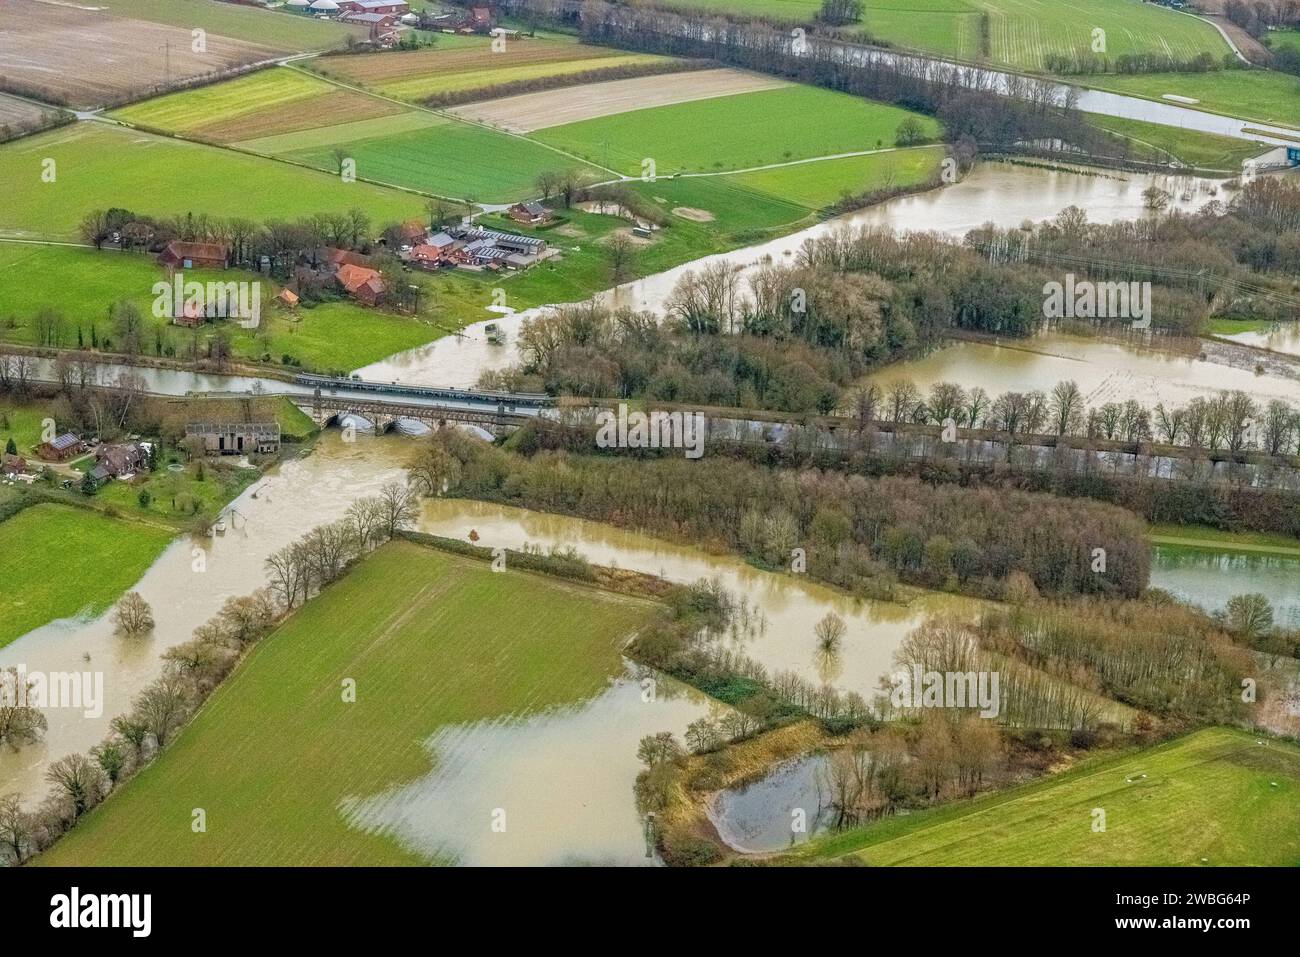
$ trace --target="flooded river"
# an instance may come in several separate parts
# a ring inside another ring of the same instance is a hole
[[[919,359],[894,363],[869,377],[882,385],[909,378],[924,392],[941,380],[969,387],[979,385],[993,397],[1004,391],[1050,390],[1057,382],[1069,379],[1078,383],[1089,406],[1134,399],[1150,408],[1160,401],[1173,406],[1226,389],[1244,391],[1262,405],[1275,398],[1300,404],[1300,379],[1258,374],[1249,368],[1237,368],[1179,353],[1129,347],[1121,343],[1051,332],[1031,339],[1004,340],[997,344],[957,340]]]
[[[72,752],[85,752],[106,737],[112,717],[125,711],[132,699],[161,672],[161,653],[185,641],[231,597],[248,594],[265,584],[264,560],[317,525],[342,518],[352,501],[376,493],[385,482],[403,479],[409,440],[358,436],[356,442],[344,442],[338,431],[324,434],[312,455],[287,462],[236,498],[225,534],[200,541],[183,535],[173,542],[134,587],[152,606],[157,626],[150,637],[130,641],[115,635],[108,615],[90,619],[67,619],[47,624],[0,649],[0,667],[24,665],[28,671],[103,672],[105,701],[102,716],[86,717],[81,709],[46,709],[48,728],[44,741],[15,751],[0,748],[0,793],[18,792],[28,799],[45,793],[44,769],[48,763]]]
[[[681,584],[711,577],[761,614],[762,621],[745,635],[728,638],[740,652],[762,663],[771,672],[792,671],[811,682],[871,696],[881,678],[891,671],[893,653],[906,635],[931,614],[948,613],[974,616],[981,605],[972,599],[932,592],[921,593],[907,604],[860,600],[797,576],[759,570],[730,555],[709,555],[699,550],[600,523],[478,502],[445,499],[426,501],[419,527],[425,531],[466,542],[472,529],[480,546],[520,549],[524,545],[571,546],[594,563],[653,574]],[[831,611],[844,618],[847,630],[838,653],[828,656],[818,649],[813,627]]]

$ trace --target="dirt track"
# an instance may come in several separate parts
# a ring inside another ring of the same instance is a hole
[[[635,110],[787,86],[782,80],[732,69],[714,69],[673,74],[649,76],[526,94],[457,107],[448,111],[464,118],[514,132],[522,133]]]

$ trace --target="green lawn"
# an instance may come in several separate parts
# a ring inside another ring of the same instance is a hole
[[[1231,70],[1200,74],[1153,74],[1122,76],[1091,76],[1085,79],[1087,86],[1129,94],[1168,103],[1164,97],[1167,93],[1200,100],[1195,108],[1243,119],[1300,129],[1300,77],[1266,70]]]
[[[1300,50],[1300,29],[1296,30],[1288,30],[1270,31],[1266,36],[1270,40],[1271,46],[1274,50],[1279,49],[1284,46],[1289,46]]]
[[[14,441],[20,455],[31,458],[33,448],[42,441],[43,426],[44,420],[50,416],[50,410],[42,404],[15,404],[8,397],[0,402],[0,450],[3,450],[10,439]]]
[[[811,209],[819,209],[831,205],[845,196],[855,196],[869,191],[895,187],[908,187],[935,180],[946,152],[942,146],[931,146],[863,156],[816,162],[734,175],[727,178],[733,183],[804,205]]]
[[[42,625],[83,611],[96,614],[106,609],[137,581],[170,542],[175,532],[155,525],[113,519],[96,512],[59,504],[42,503],[27,508],[0,524],[0,612],[0,647]]]
[[[318,20],[310,16],[278,11],[268,11],[211,0],[111,0],[105,5],[111,15],[136,18],[189,29],[198,27],[219,35],[275,47],[289,51],[304,51],[328,49],[342,45],[349,34],[364,38],[364,28],[350,28],[340,23]]]
[[[40,309],[51,308],[64,317],[63,347],[91,346],[93,322],[101,344],[112,332],[104,318],[110,305],[121,300],[133,301],[158,332],[146,336],[146,351],[155,354],[160,335],[165,354],[187,355],[191,337],[198,337],[201,348],[223,323],[212,321],[193,332],[152,316],[153,284],[164,277],[154,258],[139,254],[66,247],[0,243],[0,281],[12,294],[5,299],[5,319],[14,318],[15,325],[0,324],[0,339],[36,345],[33,318]],[[286,354],[296,359],[303,367],[325,372],[352,369],[436,338],[440,334],[432,319],[396,315],[342,300],[301,308],[294,314],[273,305],[263,306],[261,327],[253,332],[225,322],[237,357],[279,363]],[[195,280],[260,281],[268,301],[278,289],[267,277],[235,270],[220,272],[191,271],[188,275]]]
[[[653,159],[659,177],[678,172],[709,172],[750,168],[796,160],[894,146],[897,127],[905,117],[914,116],[929,138],[938,138],[938,122],[901,109],[814,87],[794,86],[638,110],[544,129],[531,134],[535,138],[630,175],[642,175],[644,159]]]
[[[524,716],[583,701],[606,688],[609,675],[621,672],[619,643],[646,621],[652,605],[520,572],[493,573],[487,564],[397,541],[375,553],[259,645],[166,753],[38,860],[47,865],[384,865],[425,863],[384,836],[349,829],[340,812],[340,802],[412,780],[430,768],[423,742],[443,726]],[[206,811],[207,833],[191,833],[191,813],[198,806]],[[357,701],[344,704],[339,688],[344,677],[356,681]]]
[[[1161,746],[1078,767],[1037,782],[980,799],[886,821],[813,841],[792,855],[795,860],[818,861],[853,856],[870,865],[945,866],[1194,866],[1200,864],[1284,866],[1300,865],[1300,748],[1287,744],[1228,728],[1203,730]],[[1105,811],[1105,832],[1093,832],[1094,810]]]
[[[1260,155],[1270,149],[1266,144],[1139,121],[1089,114],[1089,121],[1095,126],[1131,141],[1134,155],[1147,156],[1152,148],[1162,152],[1151,158],[1159,162],[1168,161],[1163,154],[1170,154],[1178,161],[1202,169],[1235,173],[1240,171],[1243,161]]]
[[[1189,547],[1196,547],[1218,551],[1224,550],[1271,554],[1300,558],[1300,539],[1278,534],[1251,532],[1228,532],[1204,526],[1162,525],[1152,525],[1148,537],[1155,544]]]
[[[0,146],[0,182],[5,183],[5,201],[0,206],[0,234],[78,241],[78,224],[89,210],[119,206],[160,217],[204,213],[224,217],[239,216],[260,220],[306,216],[321,212],[363,208],[377,225],[423,215],[424,198],[358,182],[345,184],[339,177],[213,147],[169,139],[88,121]],[[55,182],[43,181],[46,159],[54,160]]]

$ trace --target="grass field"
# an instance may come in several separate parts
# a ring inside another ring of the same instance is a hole
[[[421,743],[445,726],[488,719],[520,717],[582,701],[605,689],[609,675],[620,672],[619,643],[647,620],[650,605],[520,572],[494,573],[484,564],[397,541],[374,554],[259,645],[167,752],[39,860],[48,865],[380,865],[425,863],[386,837],[348,828],[339,810],[342,800],[372,794],[427,772],[430,758]],[[356,703],[342,703],[339,682],[345,677],[356,680]],[[208,833],[191,833],[191,811],[205,808]]]
[[[1200,169],[1233,172],[1240,171],[1243,161],[1258,156],[1269,149],[1266,144],[1151,123],[1092,114],[1088,117],[1092,125],[1130,140],[1135,151],[1144,151],[1144,147],[1153,147],[1173,156],[1179,161]]]
[[[1221,728],[1200,731],[1158,747],[1066,771],[1041,781],[984,798],[890,820],[811,842],[792,856],[795,860],[816,861],[854,856],[870,865],[948,866],[1161,866],[1232,865],[1293,866],[1300,864],[1300,749],[1289,743],[1258,740],[1247,732]],[[1092,831],[1093,809],[1105,810],[1105,832]]]
[[[1146,52],[1186,59],[1204,51],[1218,57],[1231,51],[1212,25],[1138,0],[1077,0],[1066,5],[1057,0],[865,0],[861,29],[873,38],[895,46],[963,60],[988,60],[997,64],[1028,70],[1042,69],[1046,54],[1068,55],[1090,50],[1094,27],[1105,31],[1107,57]],[[820,0],[666,0],[675,5],[690,8],[709,8],[811,22],[820,8]],[[982,41],[981,16],[987,15],[988,43]]]
[[[727,178],[730,182],[816,209],[830,205],[845,196],[855,196],[872,190],[912,186],[929,181],[938,176],[945,149],[939,145],[811,163],[734,175]]]
[[[434,47],[413,51],[328,57],[314,61],[310,67],[321,73],[390,96],[417,102],[444,93],[458,93],[502,84],[626,67],[672,62],[667,58],[586,45],[572,37],[555,35],[538,38],[509,39],[503,52],[492,51],[490,37],[438,37]]]
[[[112,116],[130,124],[225,144],[276,134],[286,134],[403,112],[402,106],[342,89],[296,69],[268,69],[221,84],[175,93],[113,111]]]
[[[328,171],[336,168],[335,150],[341,150],[356,163],[357,177],[476,202],[512,202],[535,194],[534,180],[542,171],[570,168],[582,164],[532,141],[431,114],[419,114],[417,119],[403,114],[380,120],[360,130],[343,127],[313,131],[311,147],[295,148],[281,137],[269,145],[265,140],[246,145]],[[351,131],[357,138],[344,138]]]
[[[916,116],[927,136],[936,137],[940,131],[936,121],[889,106],[817,88],[795,86],[640,110],[538,130],[534,138],[631,175],[641,175],[643,159],[653,158],[659,177],[678,172],[705,172],[748,168],[806,158],[834,155],[894,145],[896,129],[905,117]]]
[[[124,591],[130,588],[170,542],[175,532],[157,526],[114,519],[92,511],[56,504],[37,504],[0,523],[0,580],[6,584],[0,592],[0,647],[50,621],[83,612],[98,613],[110,606]]]
[[[89,210],[119,206],[160,216],[184,215],[189,212],[261,220],[305,216],[320,212],[362,207],[376,224],[401,221],[423,214],[425,199],[360,182],[345,183],[338,177],[199,144],[187,143],[96,123],[82,123],[0,146],[0,181],[6,184],[5,202],[0,207],[0,234],[77,241],[79,222]],[[55,160],[56,182],[42,181],[43,160]]]
[[[1126,76],[1096,76],[1087,78],[1087,86],[1163,101],[1165,93],[1193,98],[1200,101],[1195,108],[1239,118],[1289,127],[1300,130],[1300,77],[1266,70],[1233,70],[1202,74],[1153,74]]]
[[[1165,525],[1152,525],[1148,537],[1155,544],[1189,547],[1196,547],[1217,551],[1225,550],[1277,555],[1288,557],[1300,557],[1300,539],[1278,534],[1247,532],[1234,533],[1203,526]]]
[[[1282,30],[1280,31],[1271,31],[1267,35],[1271,43],[1271,48],[1275,50],[1285,46],[1289,46],[1300,50],[1300,30]]]
[[[0,327],[0,339],[36,345],[32,318],[40,309],[51,308],[65,317],[64,347],[76,346],[79,327],[83,344],[91,343],[90,323],[106,315],[108,306],[124,299],[138,304],[146,322],[159,326],[165,343],[182,355],[193,335],[202,341],[217,332],[218,322],[207,323],[196,332],[174,326],[152,316],[153,284],[164,277],[161,269],[150,256],[78,248],[0,243],[0,286],[5,287],[5,314],[17,320],[14,328]],[[296,316],[271,305],[264,307],[261,327],[254,331],[226,323],[237,356],[254,360],[266,356],[278,363],[286,353],[306,367],[324,372],[348,370],[434,339],[440,333],[429,321],[368,309],[345,299],[298,310]],[[265,277],[233,270],[217,273],[190,272],[196,282],[220,276],[222,281],[260,281],[266,298],[275,294],[275,286]],[[150,352],[154,351],[155,335],[144,337]],[[98,328],[101,337],[112,333],[102,321]],[[10,278],[22,275],[22,283]]]

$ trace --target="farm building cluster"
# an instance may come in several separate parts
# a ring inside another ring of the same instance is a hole
[[[291,11],[322,18],[336,19],[340,22],[366,26],[371,29],[371,38],[377,40],[395,40],[397,30],[405,27],[450,33],[486,33],[496,28],[498,20],[495,8],[488,4],[474,5],[463,11],[443,13],[413,12],[409,3],[398,0],[286,0],[285,7]]]
[[[499,271],[507,269],[527,269],[552,254],[546,241],[541,238],[482,228],[471,224],[461,224],[424,236],[399,252],[399,256],[413,267],[429,270],[451,267],[482,271]]]
[[[93,454],[93,460],[84,468],[85,482],[97,487],[115,479],[129,480],[137,473],[151,469],[153,447],[152,443],[141,441],[102,443],[95,439],[85,439],[73,432],[65,432],[41,443],[34,448],[36,462],[16,453],[5,453],[0,461],[0,472],[6,479],[30,482],[48,464],[66,465],[74,460]]]

